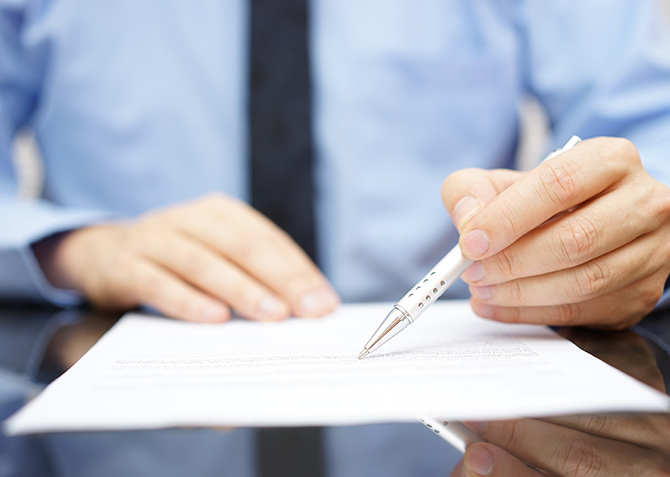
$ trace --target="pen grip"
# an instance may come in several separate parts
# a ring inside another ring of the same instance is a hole
[[[400,307],[409,315],[410,322],[414,322],[423,312],[430,305],[442,295],[460,276],[474,261],[463,256],[459,245],[457,245],[424,276],[397,304]]]
[[[408,315],[410,323],[414,322],[424,311],[448,289],[473,262],[462,255],[460,247],[457,245],[410,290],[396,305]],[[582,140],[577,136],[572,136],[563,147],[552,152],[544,158],[543,163],[576,146]]]

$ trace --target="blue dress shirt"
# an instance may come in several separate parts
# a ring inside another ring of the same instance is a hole
[[[457,235],[440,200],[440,184],[451,172],[466,167],[512,167],[517,144],[519,99],[535,95],[548,112],[555,147],[574,133],[584,138],[605,135],[627,137],[637,145],[647,171],[666,185],[670,184],[670,39],[653,0],[357,0],[312,0],[310,13],[313,68],[318,237],[321,266],[345,301],[395,300],[456,243]],[[45,281],[29,245],[51,234],[114,217],[132,217],[152,209],[196,198],[214,190],[247,199],[246,134],[246,71],[248,4],[242,0],[97,0],[0,0],[0,296],[76,304],[81,298],[74,293],[55,289]],[[328,430],[332,475],[445,475],[445,447],[420,428],[393,425]],[[22,127],[34,130],[46,167],[45,187],[41,199],[26,202],[16,197],[16,179],[10,158],[11,141]],[[466,297],[467,289],[461,281],[448,292],[449,297]],[[69,437],[67,442],[85,446],[86,438]]]

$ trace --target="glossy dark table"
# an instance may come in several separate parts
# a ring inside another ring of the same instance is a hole
[[[0,305],[0,420],[5,419],[15,411],[30,397],[76,362],[119,318],[121,314],[89,310],[68,310],[19,304]],[[647,317],[632,330],[610,332],[568,327],[557,331],[586,351],[645,383],[668,392],[670,379],[670,311],[659,311]],[[52,461],[58,458],[58,451],[39,436],[8,438],[0,432],[0,476],[41,476],[48,477],[63,474],[54,470],[58,466]],[[221,475],[236,475],[232,471]],[[174,429],[156,432],[174,432]],[[100,470],[106,464],[101,461]],[[70,475],[80,475],[73,471]]]

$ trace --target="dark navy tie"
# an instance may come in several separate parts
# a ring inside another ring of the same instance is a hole
[[[314,227],[312,166],[313,150],[311,127],[310,80],[307,43],[308,29],[307,0],[252,0],[249,116],[250,122],[251,204],[283,229],[316,261],[316,252]],[[320,428],[277,428],[259,430],[257,434],[258,469],[260,477],[319,477],[324,475]]]
[[[314,233],[312,164],[313,150],[311,125],[310,81],[307,42],[307,0],[252,0],[250,87],[250,109],[251,201],[253,206],[271,219],[284,230],[315,260],[316,256]]]

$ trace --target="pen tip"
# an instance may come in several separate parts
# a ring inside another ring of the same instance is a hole
[[[364,350],[358,355],[358,359],[360,360],[367,356],[369,353],[368,349],[363,349]]]

